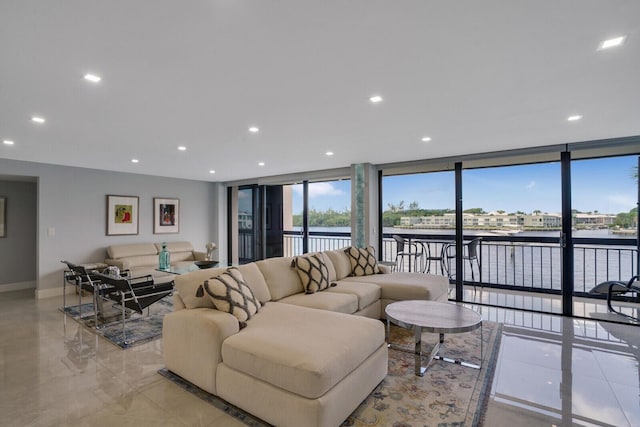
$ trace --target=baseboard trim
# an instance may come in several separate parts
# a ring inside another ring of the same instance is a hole
[[[56,288],[42,289],[44,290],[36,289],[35,293],[36,299],[40,299],[53,297],[62,296],[64,291],[65,287],[54,287]],[[66,286],[66,293],[71,294],[75,293],[77,287],[70,285],[72,286]]]
[[[31,289],[36,289],[36,281],[25,281],[23,282],[10,283],[4,284],[0,284],[0,293],[20,290]]]

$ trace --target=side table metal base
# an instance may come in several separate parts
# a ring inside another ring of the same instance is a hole
[[[483,332],[482,325],[480,325],[481,338],[480,353],[480,365],[445,356],[439,355],[440,346],[444,343],[444,333],[439,333],[439,340],[435,345],[428,356],[422,352],[422,328],[418,326],[414,326],[414,339],[415,345],[413,351],[389,342],[389,333],[390,323],[387,319],[387,336],[388,348],[409,353],[413,353],[415,357],[415,375],[422,377],[429,367],[434,359],[475,369],[482,369],[483,345]],[[422,361],[423,357],[427,358],[426,365],[423,366]]]

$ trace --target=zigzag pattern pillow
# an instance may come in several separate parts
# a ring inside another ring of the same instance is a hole
[[[322,254],[308,254],[310,255],[299,256],[293,259],[292,264],[296,269],[305,290],[305,294],[311,294],[326,289],[330,286],[328,269],[324,261]]]
[[[362,276],[375,274],[379,273],[379,271],[374,248],[370,246],[371,247],[363,248],[350,247],[344,250],[349,257],[352,269],[351,276]]]
[[[247,324],[245,322],[259,311],[261,305],[244,279],[241,273],[237,268],[231,267],[227,271],[216,277],[210,278],[204,282],[204,289],[211,299],[216,309],[222,311],[227,312],[233,315],[239,320],[241,329]]]

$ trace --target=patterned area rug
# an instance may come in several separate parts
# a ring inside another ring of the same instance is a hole
[[[486,410],[502,334],[502,324],[483,321],[484,354],[480,370],[442,361],[433,361],[423,378],[414,375],[414,354],[389,349],[389,374],[360,405],[342,425],[364,427],[376,426],[411,427],[449,427],[482,426]],[[446,335],[444,344],[440,347],[440,354],[475,364],[480,364],[480,329],[467,333]],[[163,368],[159,373],[185,389],[250,426],[261,427],[270,425],[208,393]],[[391,341],[410,349],[413,343],[413,332],[391,325]],[[438,334],[424,333],[423,338],[424,351],[429,352],[438,339]]]
[[[95,333],[102,336],[118,346],[125,349],[144,343],[162,336],[162,325],[164,316],[173,310],[171,295],[150,306],[150,313],[142,315],[135,312],[127,312],[124,332],[121,320],[121,313],[117,307],[108,307],[107,318],[99,319],[100,326],[97,330],[95,326],[93,303],[71,306],[60,310]]]

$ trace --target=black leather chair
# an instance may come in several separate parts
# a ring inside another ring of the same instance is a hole
[[[148,312],[150,305],[173,293],[173,281],[162,283],[154,283],[153,277],[149,275],[135,278],[119,277],[98,273],[94,274],[101,282],[109,287],[109,291],[103,296],[121,306],[121,314],[123,341],[126,345],[133,342],[126,339],[125,330],[127,317],[126,308],[143,315],[146,308]]]
[[[79,318],[82,319],[82,291],[88,292],[92,295],[92,299],[94,310],[94,326],[98,328],[98,318],[100,311],[99,307],[100,303],[99,299],[102,294],[107,291],[98,278],[95,271],[68,261],[60,261],[68,266],[68,270],[64,272],[63,289],[63,310],[67,309],[66,300],[66,284],[71,283],[77,287]]]

